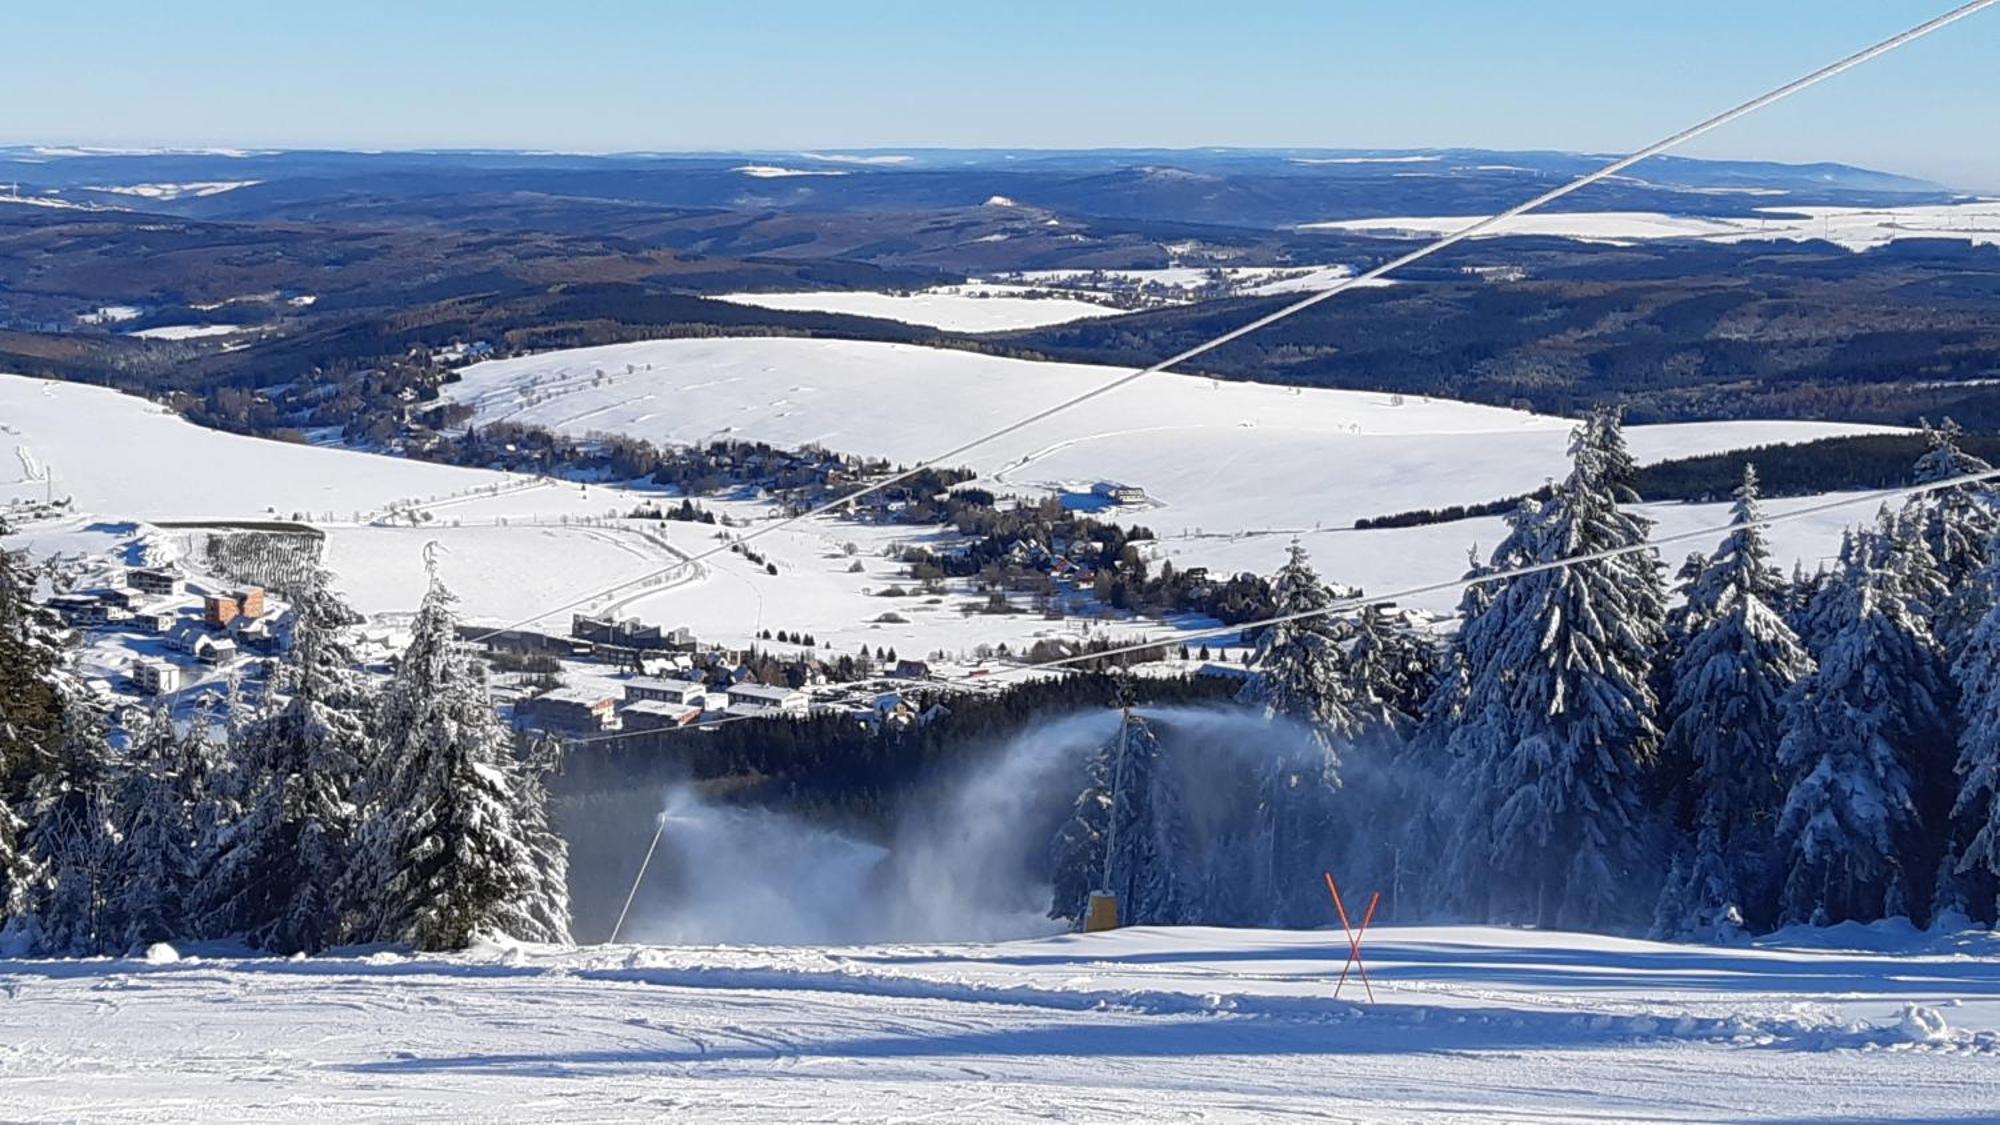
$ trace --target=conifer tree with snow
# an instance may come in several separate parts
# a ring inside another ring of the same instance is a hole
[[[329,574],[315,565],[294,595],[292,645],[273,690],[285,699],[246,725],[231,746],[240,770],[243,808],[239,818],[223,832],[207,896],[217,902],[216,915],[204,920],[211,931],[241,933],[257,945],[280,952],[317,952],[340,939],[346,911],[338,890],[351,864],[358,814],[352,791],[371,751],[367,723],[373,696],[345,633],[358,618],[331,590]]]
[[[1957,911],[1989,926],[2000,925],[2000,605],[1994,606],[1972,632],[1952,671],[1958,688],[1961,728],[1955,772],[1957,785],[1947,827],[1947,851],[1938,876],[1937,901],[1940,909]],[[1989,563],[1989,572],[2000,568],[2000,562]],[[1987,578],[2000,583],[2000,574]]]
[[[1459,720],[1449,729],[1444,753],[1451,766],[1446,799],[1456,802],[1461,818],[1441,869],[1440,895],[1467,914],[1485,919],[1587,927],[1630,922],[1641,888],[1657,874],[1642,782],[1657,753],[1656,703],[1648,676],[1663,635],[1665,607],[1658,560],[1649,549],[1630,553],[1517,576],[1498,583],[1488,605],[1464,625],[1459,646],[1467,683]],[[1521,553],[1537,564],[1640,546],[1650,523],[1618,508],[1607,450],[1616,448],[1615,419],[1600,415],[1579,428],[1571,443],[1573,469],[1538,510],[1522,514],[1516,530]]]
[[[1071,812],[1050,842],[1049,859],[1052,887],[1050,917],[1080,925],[1087,915],[1090,894],[1104,889],[1104,864],[1116,752],[1101,746],[1087,758],[1083,766],[1084,784],[1072,803]]]
[[[1403,822],[1390,846],[1408,859],[1406,865],[1432,874],[1396,892],[1399,917],[1438,912],[1457,905],[1456,888],[1438,874],[1464,815],[1447,783],[1456,775],[1451,753],[1454,733],[1465,720],[1472,691],[1472,669],[1486,667],[1495,657],[1489,649],[1498,632],[1460,628],[1448,639],[1439,662],[1435,685],[1423,706],[1416,731],[1404,745],[1396,773]],[[1504,517],[1510,531],[1485,560],[1471,547],[1457,614],[1461,624],[1479,619],[1498,599],[1503,582],[1488,577],[1531,564],[1534,532],[1542,510],[1541,501],[1526,496]]]
[[[2000,502],[1996,502],[1994,479],[1951,486],[1913,496],[1910,507],[1941,580],[1942,594],[1934,608],[1934,630],[1947,651],[1957,655],[1969,634],[1994,603],[1991,590],[1982,579],[1992,559],[1992,542],[2000,530]],[[1913,484],[1933,484],[1994,471],[1992,464],[1961,449],[1963,430],[1948,417],[1938,427],[1924,427],[1928,448],[1912,469]]]
[[[424,950],[460,950],[482,936],[504,936],[533,941],[558,941],[567,936],[568,910],[560,875],[537,865],[567,861],[547,826],[544,792],[514,755],[510,735],[495,713],[483,667],[462,650],[456,636],[455,600],[434,574],[414,624],[412,641],[384,697],[376,726],[382,740],[373,777],[356,885],[374,890],[357,937],[407,943]]]
[[[243,813],[242,796],[245,790],[240,765],[234,758],[228,736],[227,713],[211,694],[203,696],[176,741],[176,772],[190,802],[188,816],[194,874],[184,907],[187,936],[203,938],[228,936],[228,929],[219,923],[227,917],[231,887],[223,882],[220,858],[229,848],[234,830]]]
[[[1891,570],[1866,564],[1872,548],[1858,539],[1849,570],[1820,596],[1831,633],[1818,657],[1818,666],[1787,710],[1778,753],[1791,782],[1776,834],[1782,884],[1778,908],[1780,922],[1820,924],[1917,914],[1928,887],[1915,773],[1918,759],[1946,740],[1949,683],[1927,626],[1904,597]]]
[[[1248,850],[1252,858],[1252,900],[1262,904],[1263,919],[1278,925],[1302,925],[1322,916],[1314,879],[1332,860],[1337,847],[1334,797],[1340,786],[1340,751],[1362,727],[1354,709],[1354,684],[1344,645],[1333,621],[1323,613],[1334,600],[1309,563],[1306,551],[1294,540],[1285,563],[1271,580],[1275,616],[1319,614],[1269,625],[1258,640],[1254,674],[1239,694],[1240,702],[1259,708],[1266,717],[1286,725],[1267,741],[1267,751],[1258,765],[1258,808]]]
[[[1687,763],[1692,817],[1692,845],[1679,856],[1661,900],[1655,927],[1663,936],[1711,936],[1736,929],[1768,926],[1775,909],[1775,889],[1769,885],[1769,843],[1786,795],[1777,750],[1788,696],[1813,671],[1812,659],[1769,602],[1783,590],[1761,526],[1755,470],[1747,468],[1733,506],[1733,530],[1689,584],[1687,621],[1695,623],[1671,669],[1664,757]]]
[[[118,937],[114,944],[129,950],[157,942],[178,940],[192,936],[187,917],[199,868],[193,824],[192,779],[184,772],[181,745],[169,714],[162,710],[154,715],[139,733],[126,762],[117,803],[120,839],[111,868],[109,909]]]
[[[516,766],[514,806],[530,882],[523,893],[504,905],[500,931],[521,940],[549,944],[568,944],[572,941],[570,899],[568,885],[569,862],[567,841],[554,829],[549,810],[548,778],[558,770],[562,751],[559,741],[545,737],[530,744]]]
[[[37,878],[13,945],[25,940],[42,953],[63,956],[84,956],[120,952],[120,936],[110,911],[113,867],[119,842],[117,816],[118,767],[106,737],[102,710],[79,693],[63,700],[61,739],[53,766],[33,779],[30,788],[25,841]]]
[[[1351,709],[1363,731],[1386,732],[1398,744],[1412,734],[1438,684],[1437,656],[1430,642],[1409,627],[1396,622],[1385,607],[1371,603],[1357,614],[1347,652],[1353,701]]]
[[[26,554],[0,549],[0,933],[27,925],[32,888],[40,881],[26,841],[30,788],[35,777],[53,768],[62,738],[61,627],[52,614],[32,601],[34,581]],[[8,532],[0,519],[0,536]],[[26,945],[25,937],[11,944]]]
[[[1091,890],[1108,890],[1117,896],[1122,924],[1179,924],[1195,919],[1203,906],[1197,897],[1205,880],[1195,868],[1181,792],[1156,732],[1146,720],[1128,713],[1086,766],[1088,785],[1078,798],[1072,819],[1061,829],[1051,847],[1056,886],[1051,916],[1079,920],[1085,915]]]

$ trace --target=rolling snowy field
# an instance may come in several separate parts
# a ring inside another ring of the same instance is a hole
[[[1761,208],[1758,218],[1718,217],[1650,212],[1588,212],[1531,214],[1511,219],[1477,237],[1542,236],[1621,245],[1654,239],[1689,239],[1724,242],[1825,240],[1858,252],[1902,239],[1927,238],[1963,240],[1975,245],[2000,243],[2000,200],[1981,199],[1952,204],[1886,208],[1779,206]],[[1465,226],[1479,216],[1438,216],[1352,219],[1306,224],[1302,229],[1397,237],[1436,236]]]
[[[1454,401],[1158,375],[961,458],[1007,491],[1084,492],[1096,481],[1113,480],[1145,488],[1149,503],[1108,514],[1159,532],[1180,564],[1269,571],[1292,535],[1321,533],[1312,548],[1329,550],[1322,573],[1379,587],[1375,579],[1347,567],[1341,532],[1359,518],[1490,499],[1532,490],[1565,470],[1569,420]],[[1025,361],[905,345],[822,340],[740,339],[662,341],[558,352],[473,365],[446,394],[475,407],[478,421],[526,421],[573,434],[624,433],[662,443],[742,438],[884,456],[905,463],[927,458],[1044,405],[1116,379],[1121,369]],[[1771,421],[1631,427],[1628,438],[1640,461],[1882,429],[1834,423]],[[1409,575],[1408,553],[1383,554],[1384,543],[1437,541],[1420,533],[1376,533],[1351,562],[1369,572]],[[1438,561],[1455,575],[1474,536],[1455,524]],[[1834,526],[1871,515],[1856,511],[1836,518]],[[1817,558],[1818,538],[1800,548]]]
[[[707,639],[745,641],[762,628],[804,630],[844,648],[863,642],[918,653],[1077,635],[1093,627],[1129,635],[1147,623],[1048,622],[1035,615],[964,616],[959,598],[887,598],[883,592],[908,581],[884,553],[937,532],[813,520],[760,540],[779,576],[729,554],[681,570],[679,561],[714,546],[713,528],[612,518],[649,497],[640,493],[227,435],[194,426],[147,402],[100,388],[0,376],[0,500],[55,493],[74,496],[79,510],[67,521],[39,524],[20,540],[38,549],[126,557],[145,537],[145,521],[306,517],[324,530],[338,582],[364,613],[407,614],[422,595],[424,544],[442,543],[441,570],[474,621],[509,623],[593,589],[666,570],[656,581],[583,606],[692,628]],[[1112,516],[1152,527],[1174,565],[1268,572],[1298,535],[1330,578],[1379,592],[1456,577],[1469,547],[1498,540],[1498,519],[1384,531],[1352,531],[1354,518],[1526,491],[1563,468],[1567,421],[1490,407],[1353,392],[1311,391],[1161,375],[1055,421],[1047,434],[975,461],[1010,490],[1079,489],[1106,477],[1144,486],[1151,502]],[[479,406],[483,419],[523,418],[576,431],[621,430],[660,440],[697,440],[720,432],[916,459],[1023,410],[1117,375],[1110,369],[1035,363],[893,345],[789,340],[676,341],[559,353],[474,367],[453,390]],[[1813,423],[1747,423],[1632,428],[1631,441],[1641,460],[1861,429]],[[1873,515],[1857,506],[1778,528],[1773,540],[1784,560],[1830,555],[1844,526]],[[1649,505],[1667,534],[1727,522],[1725,505]],[[748,500],[705,502],[753,527],[774,517],[767,505]],[[1445,592],[1417,604],[1442,611],[1456,600]],[[393,510],[402,526],[378,526]]]
[[[861,291],[819,291],[788,293],[743,293],[722,295],[717,299],[763,308],[794,311],[812,311],[873,317],[954,331],[989,332],[1047,326],[1089,318],[1119,315],[1127,310],[1029,286],[974,284],[941,287],[908,294]]]
[[[1992,934],[1939,938],[1885,926],[1789,935],[1747,947],[1709,947],[1484,927],[1378,928],[1363,946],[1376,1003],[1355,978],[1332,996],[1348,947],[1339,932],[1145,928],[987,945],[512,948],[421,958],[381,952],[285,961],[215,954],[69,962],[0,961],[0,1115],[75,1120],[489,1119],[771,1121],[1210,1121],[1985,1121],[2000,1098],[2000,960]]]

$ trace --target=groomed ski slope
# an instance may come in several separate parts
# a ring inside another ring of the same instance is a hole
[[[330,1118],[773,1121],[1271,1121],[1981,1121],[2000,1100],[2000,962],[1992,935],[1939,938],[1880,926],[1788,935],[1809,945],[1718,948],[1482,927],[1380,928],[1364,945],[1377,1004],[1352,980],[1332,998],[1347,945],[1339,933],[1150,928],[1004,944],[834,948],[594,947],[581,950],[487,949],[452,957],[388,953],[287,960],[205,957],[0,963],[0,1102],[5,1116],[90,1121],[268,1121]]]

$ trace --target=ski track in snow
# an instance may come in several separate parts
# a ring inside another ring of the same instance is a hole
[[[1345,1120],[1978,1120],[2000,1094],[2000,963],[1987,936],[1973,954],[1928,948],[1917,934],[1900,951],[1686,946],[1478,927],[1383,929],[1365,947],[1380,1004],[1368,1005],[1353,981],[1339,1001],[1329,995],[1347,948],[1339,933],[1149,928],[1003,944],[850,947],[599,947],[581,950],[487,949],[452,957],[379,953],[289,961],[194,955],[169,966],[134,960],[0,963],[0,1006],[11,1033],[0,1049],[0,1096],[11,1113],[77,1120],[282,1120],[315,1117],[763,1120],[1267,1120],[1309,1116]],[[1932,1041],[1907,1034],[1900,1013],[1912,1001],[1943,1012],[1952,1029]]]

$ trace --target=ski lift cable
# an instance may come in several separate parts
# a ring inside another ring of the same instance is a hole
[[[1866,63],[1995,5],[1999,0],[1974,0],[1713,116],[1497,214],[1481,218],[1378,266],[1351,276],[1149,366],[1132,371],[983,434],[878,481],[685,558],[672,565],[612,585],[488,631],[472,639],[480,642],[671,574],[814,517],[824,515],[951,462],[975,450],[1116,391],[1148,375],[1162,373],[1293,316],[1349,290],[1370,283],[1625,170]]]
[[[2000,481],[2000,468],[1932,482],[1848,495],[1752,520],[1708,526],[1647,539],[1633,544],[1482,574],[1470,574],[1384,593],[1340,599],[1316,609],[1261,618],[1235,624],[1183,632],[1158,640],[1147,640],[1086,653],[997,668],[977,678],[979,682],[1049,671],[1201,641],[1238,636],[1248,630],[1347,613],[1427,595],[1449,592],[1617,558],[1694,540],[1707,540],[1748,528],[1767,528],[1845,508]],[[766,715],[736,714],[711,722],[675,728],[614,732],[565,740],[565,746],[573,747],[655,735],[705,731],[734,722],[771,717]],[[955,676],[933,681],[943,687],[962,687],[975,683],[972,676]]]

